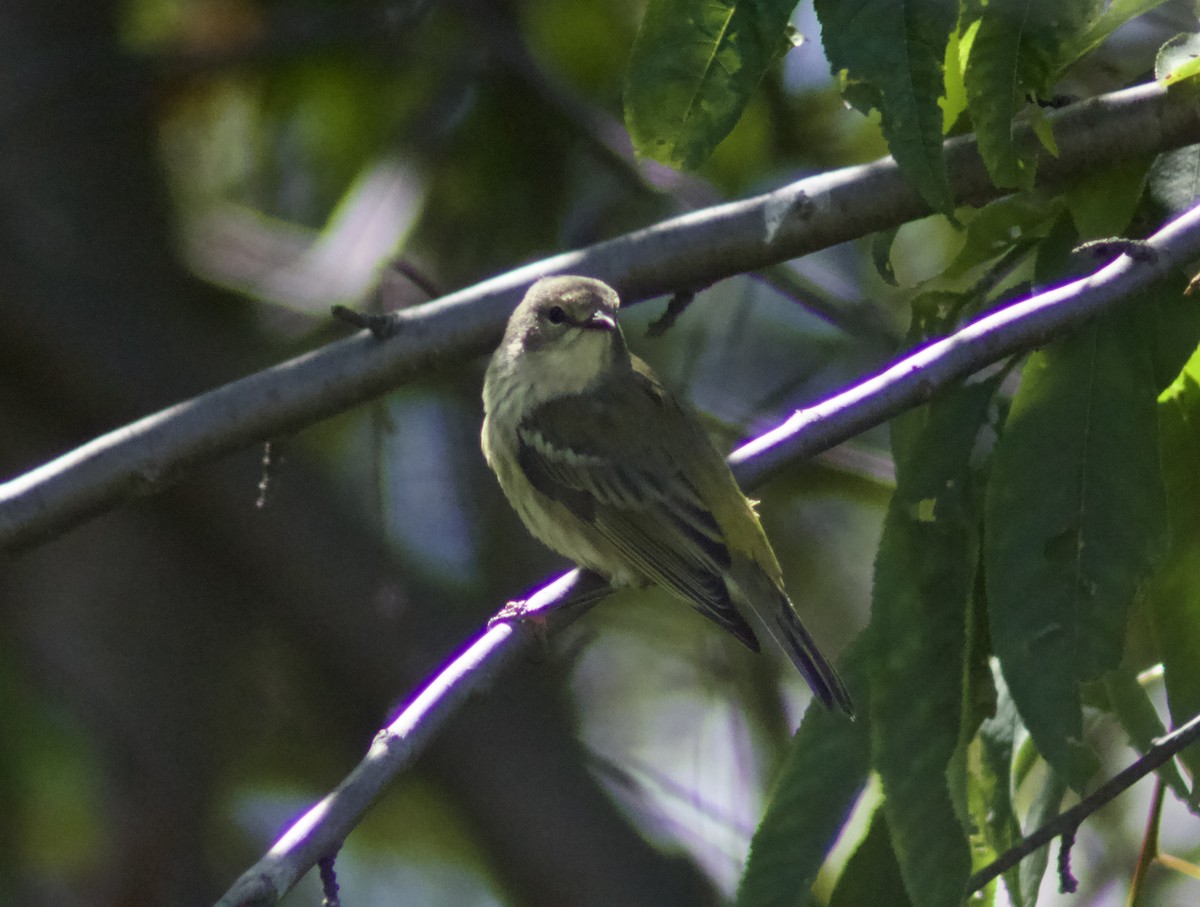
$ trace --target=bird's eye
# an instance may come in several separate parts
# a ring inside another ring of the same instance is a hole
[[[548,309],[546,313],[546,317],[549,322],[556,325],[564,322],[566,318],[566,313],[562,307],[555,305]]]

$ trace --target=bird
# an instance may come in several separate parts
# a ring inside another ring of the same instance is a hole
[[[854,716],[849,691],[802,622],[784,588],[781,568],[751,502],[743,492],[695,412],[671,394],[646,363],[630,353],[617,320],[620,299],[614,288],[595,278],[565,275],[542,278],[533,284],[511,315],[502,340],[487,366],[483,389],[482,450],[505,495],[531,534],[551,549],[607,579],[613,587],[657,585],[687,603],[756,652],[761,649],[751,619],[786,653],[820,702]]]

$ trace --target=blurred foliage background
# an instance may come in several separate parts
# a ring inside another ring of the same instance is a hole
[[[262,0],[22,0],[0,5],[0,470],[11,477],[94,436],[346,332],[328,316],[333,302],[371,309],[386,268],[396,296],[410,305],[552,252],[591,243],[680,212],[886,153],[877,124],[844,107],[806,4],[793,21],[806,40],[769,73],[736,127],[705,167],[687,176],[634,158],[620,117],[625,68],[643,8],[634,0],[382,2]],[[528,537],[502,499],[477,447],[483,362],[466,360],[335,420],[272,443],[268,470],[258,449],[196,471],[169,492],[130,504],[0,564],[0,904],[210,904],[296,814],[340,780],[393,708],[500,606],[564,565]],[[710,904],[731,896],[782,750],[809,698],[801,680],[771,655],[755,659],[686,608],[643,594],[613,598],[464,712],[346,845],[338,865],[348,904]],[[729,444],[889,361],[907,326],[906,294],[874,273],[868,244],[853,244],[712,287],[661,340],[644,331],[662,307],[643,305],[623,316],[632,347],[708,414]],[[762,511],[799,609],[827,652],[838,653],[868,619],[872,559],[894,478],[884,431],[789,472],[761,491]],[[1130,31],[1077,80],[1089,95],[1149,69],[1156,46],[1174,26],[1170,9]],[[942,218],[901,229],[892,253],[901,287],[935,274],[963,242]],[[1104,854],[1136,847],[1139,819],[1119,809],[1103,814],[1086,846],[1088,903],[1103,903],[1118,868]],[[320,903],[312,878],[288,902]]]

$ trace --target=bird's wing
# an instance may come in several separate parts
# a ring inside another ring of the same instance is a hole
[[[759,649],[753,631],[733,606],[723,577],[730,567],[730,554],[723,531],[665,439],[681,437],[708,446],[704,453],[720,459],[700,430],[651,376],[634,371],[634,379],[612,383],[597,393],[561,397],[541,405],[518,429],[518,461],[529,481],[543,494],[562,504],[609,543],[643,576],[686,599],[752,649]]]

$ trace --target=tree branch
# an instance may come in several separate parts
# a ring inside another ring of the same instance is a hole
[[[877,376],[825,402],[795,414],[783,426],[737,449],[730,460],[747,484],[760,482],[785,461],[813,454],[913,406],[982,367],[1020,351],[1030,349],[1072,329],[1200,253],[1200,205],[1164,227],[1138,248],[1152,251],[1135,259],[1124,254],[1092,275],[985,316],[951,336],[918,351]],[[544,620],[551,630],[571,620],[607,593],[606,584],[594,575],[573,570],[531,596],[520,624],[496,623],[432,680],[376,739],[366,757],[336,789],[295,823],[257,865],[244,874],[219,903],[220,907],[273,903],[321,858],[333,852],[390,780],[410,763],[467,696],[485,685],[535,639]],[[1155,747],[1157,761],[1147,771],[1169,758]]]
[[[930,214],[890,158],[802,180],[771,193],[686,214],[597,245],[544,259],[395,316],[394,336],[382,343],[364,332],[224,386],[109,433],[0,486],[0,549],[12,550],[52,536],[132,495],[150,493],[174,481],[190,468],[253,443],[289,434],[387,391],[438,364],[483,353],[494,346],[506,318],[527,284],[550,273],[580,273],[600,277],[618,287],[627,303],[698,286],[795,257]],[[1060,156],[1041,155],[1038,178],[1043,185],[1061,184],[1091,168],[1200,141],[1200,106],[1191,91],[1166,91],[1154,83],[1101,97],[1051,113]],[[947,142],[947,162],[956,199],[963,204],[981,203],[1005,193],[990,183],[971,136]]]
[[[1088,276],[1005,307],[964,326],[953,334],[914,352],[886,370],[832,398],[794,414],[781,425],[740,448],[729,458],[741,481],[750,484],[762,481],[785,463],[823,451],[931,397],[954,382],[1008,356],[1037,348],[1056,336],[1076,328],[1113,305],[1200,255],[1200,205],[1170,222],[1145,242]]]
[[[1078,804],[1036,830],[968,880],[966,895],[976,892],[1024,858],[1057,837],[1063,836],[1063,850],[1069,854],[1069,845],[1082,821],[1144,777],[1164,764],[1190,745],[1200,740],[1200,714],[1167,736],[1157,739],[1144,755],[1098,788]],[[1069,861],[1060,858],[1061,885],[1065,889],[1069,888]]]
[[[448,664],[375,738],[367,754],[335,790],[310,809],[288,829],[262,859],[239,878],[218,902],[218,907],[244,907],[274,904],[313,866],[335,853],[366,810],[395,776],[408,767],[467,698],[490,683],[516,656],[529,649],[544,631],[557,629],[601,599],[609,587],[597,575],[573,570],[542,588],[525,602],[525,615],[519,623],[495,622],[460,655]]]

